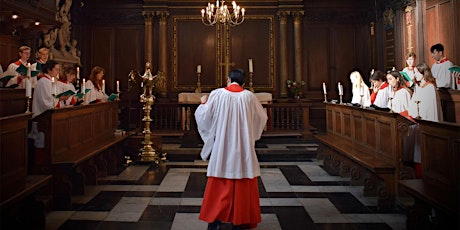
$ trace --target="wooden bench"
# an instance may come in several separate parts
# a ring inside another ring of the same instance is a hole
[[[79,154],[67,155],[54,160],[53,164],[54,188],[54,206],[59,209],[66,209],[71,207],[71,195],[81,195],[85,194],[85,185],[97,185],[97,181],[98,177],[104,177],[108,175],[113,175],[119,173],[123,168],[123,154],[122,142],[130,135],[120,136],[113,135],[113,136],[106,140],[99,143],[90,144],[87,148],[81,148],[76,151]]]
[[[405,172],[408,170],[401,162],[403,147],[403,143],[402,138],[413,123],[407,119],[402,117],[398,114],[369,109],[365,109],[341,104],[325,103],[326,107],[326,134],[315,134],[314,136],[320,143],[319,151],[317,156],[319,160],[323,160],[323,164],[325,169],[329,174],[351,178],[351,184],[364,186],[364,195],[369,196],[378,196],[379,206],[383,208],[393,208],[396,204],[396,197],[398,196],[397,181],[401,175],[410,174]]]
[[[97,177],[118,173],[123,167],[124,156],[122,143],[128,136],[115,135],[114,132],[118,126],[118,107],[119,101],[73,107],[69,107],[46,111],[33,119],[33,121],[38,122],[38,131],[45,133],[45,147],[42,149],[37,149],[37,154],[41,160],[34,167],[34,171],[40,173],[52,173],[53,177],[54,193],[54,204],[56,209],[71,209],[71,195],[83,195],[85,191],[85,185],[92,185],[97,184]]]
[[[438,123],[429,121],[417,120],[419,124],[421,156],[422,162],[422,179],[404,180],[399,181],[400,189],[411,195],[414,199],[413,205],[407,207],[407,229],[459,229],[460,183],[460,156],[460,125],[452,123]]]
[[[390,207],[394,205],[395,193],[393,192],[395,189],[395,166],[391,160],[383,158],[377,153],[372,150],[361,148],[342,138],[330,135],[321,135],[319,134],[314,137],[321,142],[320,149],[325,147],[328,149],[322,149],[323,167],[328,173],[335,176],[350,177],[350,181],[351,185],[361,185],[365,187],[363,191],[365,196],[379,196],[379,206],[384,207]]]

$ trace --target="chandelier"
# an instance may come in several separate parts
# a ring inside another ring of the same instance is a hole
[[[216,5],[209,3],[206,9],[201,10],[202,21],[205,25],[209,26],[213,26],[218,22],[223,24],[227,24],[231,26],[235,26],[241,24],[244,20],[245,9],[238,6],[234,0],[232,3],[232,8],[233,12],[230,13],[229,9],[225,3],[225,1],[221,1],[217,0]]]

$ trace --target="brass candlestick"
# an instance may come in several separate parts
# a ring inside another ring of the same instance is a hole
[[[421,119],[421,117],[419,111],[419,103],[422,101],[415,101],[415,102],[417,105],[417,115],[416,119]]]
[[[197,74],[197,86],[195,90],[195,93],[201,93],[201,84],[200,79],[201,73],[199,72],[195,73]]]
[[[30,108],[30,104],[31,96],[26,97],[27,99],[27,108],[25,113],[31,113]]]
[[[253,79],[252,81],[253,77],[253,72],[249,72],[250,79],[249,84],[249,90],[252,92],[254,92],[253,85]]]
[[[166,160],[166,154],[162,154],[162,157],[160,158],[156,151],[152,146],[150,124],[152,120],[150,117],[151,110],[153,105],[155,101],[155,97],[153,94],[153,89],[155,86],[156,81],[154,80],[158,77],[163,77],[164,73],[159,71],[158,71],[157,75],[153,76],[150,69],[151,65],[148,61],[145,66],[145,72],[143,76],[141,76],[135,71],[131,71],[129,75],[129,82],[140,83],[143,92],[140,96],[140,102],[144,104],[143,111],[144,109],[144,116],[142,120],[144,124],[144,128],[143,132],[144,136],[144,139],[142,143],[143,146],[140,150],[140,162],[155,162],[153,163],[158,164],[162,161]]]
[[[53,108],[56,109],[57,108],[57,104],[59,101],[56,102],[56,94],[53,93],[52,95],[53,99]]]

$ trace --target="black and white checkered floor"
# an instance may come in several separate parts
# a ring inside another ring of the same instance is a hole
[[[261,140],[257,145],[262,174],[259,180],[259,185],[262,221],[256,229],[262,230],[331,229],[335,230],[368,229],[376,230],[385,229],[405,229],[405,215],[403,210],[380,210],[376,207],[377,201],[376,197],[363,197],[361,186],[350,186],[349,179],[328,175],[321,167],[322,162],[316,159],[316,150],[318,146],[314,141],[294,138]],[[168,161],[157,166],[133,163],[118,175],[100,178],[99,185],[89,186],[84,196],[73,196],[73,211],[52,211],[46,215],[46,229],[166,229],[183,230],[207,229],[207,223],[197,220],[206,182],[206,162],[201,160],[185,161]],[[171,153],[176,152],[189,153],[195,156],[200,148],[181,148],[181,144],[163,143],[163,151]],[[231,229],[231,224],[224,224],[222,229]]]

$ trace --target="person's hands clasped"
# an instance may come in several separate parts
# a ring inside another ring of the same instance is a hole
[[[201,100],[201,104],[205,104],[206,103],[208,99],[208,95],[204,95],[199,99]]]

